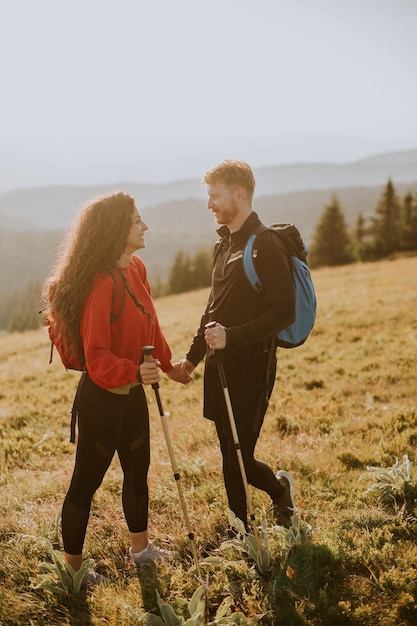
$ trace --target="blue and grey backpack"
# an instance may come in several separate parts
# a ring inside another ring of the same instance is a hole
[[[296,299],[296,308],[295,321],[288,327],[277,333],[277,346],[285,348],[292,348],[302,345],[308,337],[314,325],[316,317],[316,299],[314,287],[309,269],[306,260],[308,250],[298,230],[294,225],[286,223],[268,225],[259,225],[248,240],[243,253],[243,263],[245,272],[251,285],[258,293],[262,293],[263,288],[253,263],[253,248],[256,237],[267,230],[273,230],[280,238],[288,254],[291,263]]]

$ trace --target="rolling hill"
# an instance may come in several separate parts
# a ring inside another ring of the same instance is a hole
[[[147,265],[151,280],[164,279],[175,255],[182,248],[193,254],[201,248],[211,247],[216,238],[216,224],[211,213],[206,209],[205,188],[200,181],[190,179],[159,185],[146,185],[130,183],[95,187],[55,187],[22,189],[0,194],[1,240],[0,258],[2,269],[0,292],[25,284],[30,280],[44,280],[62,235],[81,206],[90,199],[120,189],[133,194],[149,226],[146,248],[141,254]],[[254,207],[265,223],[290,221],[297,225],[306,241],[310,242],[316,225],[325,206],[330,200],[333,193],[337,194],[348,223],[353,226],[358,213],[372,214],[388,178],[392,179],[397,193],[402,197],[409,189],[417,193],[417,150],[376,156],[346,164],[299,164],[255,169],[257,184]]]

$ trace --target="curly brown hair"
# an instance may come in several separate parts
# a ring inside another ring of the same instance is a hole
[[[56,262],[42,289],[45,316],[48,323],[53,323],[57,334],[66,347],[83,363],[84,357],[80,330],[81,316],[85,300],[89,293],[98,274],[110,272],[124,251],[129,231],[132,224],[131,218],[135,207],[135,199],[122,191],[94,200],[83,208],[73,226],[67,233],[59,249]]]

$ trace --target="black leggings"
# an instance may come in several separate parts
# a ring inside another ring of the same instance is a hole
[[[129,531],[134,533],[146,531],[148,520],[148,491],[147,478],[150,460],[149,419],[146,397],[142,386],[133,387],[128,395],[115,394],[95,385],[87,375],[82,388],[79,406],[79,432],[74,471],[68,492],[64,501],[62,512],[62,530],[64,549],[68,554],[76,555],[82,552],[93,496],[100,485],[116,451],[118,455],[123,472],[122,504]]]
[[[268,493],[272,500],[277,500],[282,496],[283,488],[275,476],[271,468],[265,463],[254,458],[254,453],[267,405],[264,386],[248,381],[243,384],[241,380],[234,380],[230,376],[229,392],[241,450],[247,479],[249,484]],[[223,397],[219,400],[223,406],[219,417],[215,422],[223,459],[223,475],[230,510],[247,526],[247,500],[235,446]]]

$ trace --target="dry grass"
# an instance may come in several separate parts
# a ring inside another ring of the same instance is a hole
[[[368,465],[390,467],[406,453],[414,462],[417,437],[416,407],[417,301],[416,258],[319,270],[313,273],[319,304],[317,325],[306,345],[296,350],[280,350],[277,381],[257,452],[275,468],[286,468],[294,473],[303,520],[313,525],[313,542],[292,551],[287,569],[278,568],[274,577],[267,583],[248,579],[248,565],[242,560],[209,570],[209,605],[211,613],[232,588],[235,605],[247,615],[271,610],[263,624],[398,625],[417,623],[417,546],[417,511],[414,497],[387,505],[366,493],[367,482],[358,480]],[[179,551],[175,566],[162,566],[154,577],[139,576],[126,562],[127,536],[120,503],[121,472],[115,459],[95,499],[85,549],[96,561],[97,569],[112,578],[112,584],[85,596],[61,596],[32,588],[31,582],[38,576],[40,562],[49,559],[42,542],[23,538],[27,535],[47,537],[57,547],[61,546],[57,518],[72,470],[74,448],[69,442],[69,412],[78,374],[65,372],[57,359],[48,366],[49,348],[44,331],[0,336],[0,448],[1,624],[141,624],[125,608],[156,611],[155,588],[167,599],[178,595],[189,599],[198,584],[190,571],[192,557],[153,391],[147,392],[152,420],[152,461],[150,473],[150,534]],[[159,386],[164,409],[170,413],[170,429],[198,549],[203,558],[217,549],[227,523],[227,507],[221,474],[221,462],[213,426],[202,418],[202,364],[189,387],[181,387],[164,378]],[[207,294],[205,290],[157,300],[159,317],[176,359],[183,357],[199,322]],[[260,521],[270,505],[264,493],[252,492]]]

